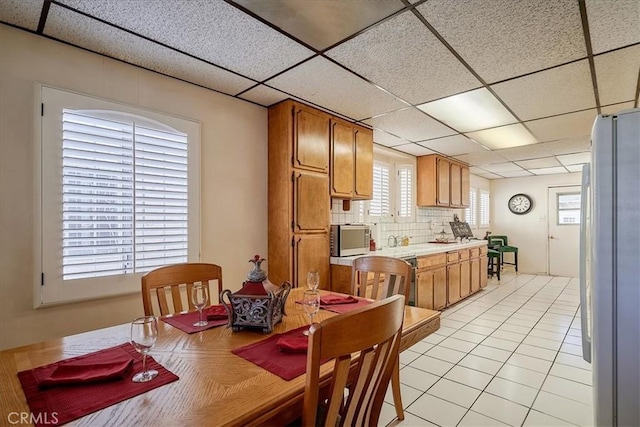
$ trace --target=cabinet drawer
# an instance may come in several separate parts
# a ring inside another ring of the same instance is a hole
[[[447,262],[447,258],[445,253],[440,254],[421,257],[417,257],[417,267],[418,269],[434,267],[434,266],[445,265]]]
[[[459,259],[460,261],[469,259],[470,257],[470,250],[468,249],[458,250]]]
[[[456,263],[459,261],[458,251],[454,251],[456,252],[450,252],[446,253],[447,264]]]
[[[486,246],[482,246],[478,249],[480,250],[480,255],[483,256],[487,255],[488,251],[488,247]]]
[[[470,254],[470,258],[478,258],[480,255],[480,248],[473,248],[469,250]]]

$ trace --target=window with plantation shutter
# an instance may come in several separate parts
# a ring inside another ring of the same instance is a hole
[[[390,216],[391,212],[390,207],[390,173],[391,169],[389,164],[377,162],[374,162],[373,169],[373,196],[369,203],[368,217],[381,218]]]
[[[470,188],[469,195],[469,207],[465,211],[465,220],[471,227],[475,228],[477,225],[477,190],[474,188]]]
[[[414,168],[410,165],[397,165],[397,191],[396,195],[397,201],[397,212],[396,221],[413,221],[414,217],[414,207],[415,203],[413,193],[413,186]]]
[[[480,218],[479,225],[481,228],[485,228],[489,227],[490,219],[490,210],[489,212],[490,205],[490,201],[489,192],[484,190],[480,190],[480,201],[479,208]]]
[[[42,147],[42,278],[39,305],[139,291],[140,275],[162,265],[199,260],[199,167],[199,124],[190,121],[49,88],[43,86]]]

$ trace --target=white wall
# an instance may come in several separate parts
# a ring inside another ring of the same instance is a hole
[[[581,174],[577,173],[570,174],[548,175],[491,180],[491,228],[492,234],[499,235],[507,235],[509,239],[509,244],[519,248],[519,273],[547,274],[548,232],[548,188],[552,186],[573,185],[580,185]],[[516,193],[525,193],[533,198],[533,209],[525,215],[517,215],[510,212],[507,206],[508,200]],[[566,254],[567,257],[577,257],[579,254]],[[510,259],[511,255],[506,255],[506,259]]]
[[[36,82],[201,121],[202,145],[201,163],[202,177],[201,248],[203,261],[221,264],[223,271],[225,288],[238,289],[249,270],[248,260],[255,254],[267,254],[267,109],[40,37],[0,24],[0,349],[126,322],[142,313],[142,302],[139,294],[33,310],[33,279],[36,273],[37,255],[34,242],[35,222],[35,178],[36,174],[34,130],[37,121]]]
[[[477,201],[478,211],[479,209],[479,198],[480,190],[485,190],[491,192],[491,181],[485,178],[480,177],[476,175],[470,174],[470,187],[476,189],[478,196]],[[490,230],[490,228],[482,227],[478,223],[476,227],[472,227],[472,230],[475,237],[481,239],[485,236],[486,232]],[[479,222],[479,214],[477,220]]]

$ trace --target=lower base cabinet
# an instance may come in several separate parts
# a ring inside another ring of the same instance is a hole
[[[446,285],[447,279],[447,268],[444,266],[438,268],[418,270],[416,273],[416,306],[436,310],[440,310],[447,306],[447,289]]]

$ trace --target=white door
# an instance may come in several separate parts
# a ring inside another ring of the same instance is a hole
[[[564,186],[562,187],[549,187],[548,192],[548,266],[549,274],[553,276],[578,277],[579,271],[580,210],[581,186]]]

